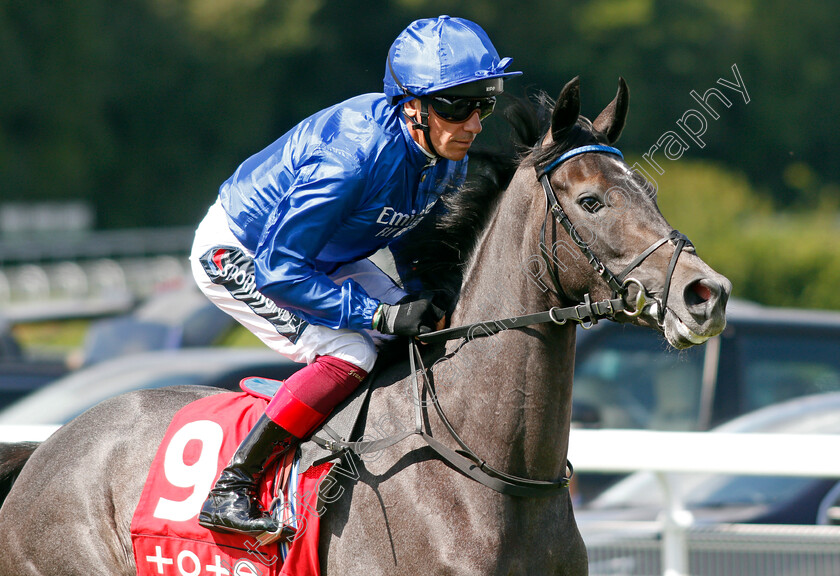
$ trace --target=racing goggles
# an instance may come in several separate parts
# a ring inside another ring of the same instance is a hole
[[[478,98],[455,98],[451,99],[440,96],[428,96],[425,99],[432,107],[438,116],[447,122],[458,123],[466,122],[476,110],[479,112],[479,120],[484,120],[492,113],[495,107],[496,101],[496,97]]]

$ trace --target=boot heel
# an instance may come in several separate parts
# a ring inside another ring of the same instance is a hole
[[[223,470],[203,505],[199,517],[199,526],[219,532],[235,533],[252,535],[281,531],[282,527],[264,511],[257,500],[257,482],[262,478],[267,464],[273,455],[278,445],[283,445],[284,451],[297,444],[298,439],[263,414],[234,453],[228,466]]]

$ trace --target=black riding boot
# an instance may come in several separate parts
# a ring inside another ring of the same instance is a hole
[[[277,531],[280,526],[277,521],[266,514],[257,500],[257,483],[265,471],[266,466],[276,447],[282,446],[282,453],[298,443],[298,439],[263,414],[237,449],[228,465],[222,472],[204,504],[198,518],[199,525],[214,531],[248,534],[258,534]]]

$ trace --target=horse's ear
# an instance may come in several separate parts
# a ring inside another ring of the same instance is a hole
[[[580,112],[580,100],[579,77],[575,77],[566,84],[559,95],[552,114],[551,129],[553,139],[555,142],[560,141],[565,133],[577,122]]]
[[[625,125],[629,104],[629,91],[623,78],[619,77],[619,87],[616,95],[612,102],[603,110],[593,123],[593,127],[598,131],[606,135],[609,143],[612,144],[618,140]]]

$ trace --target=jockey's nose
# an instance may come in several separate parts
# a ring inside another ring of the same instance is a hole
[[[483,130],[481,121],[479,117],[479,111],[475,110],[471,116],[465,121],[464,125],[464,129],[469,132],[477,134]]]

